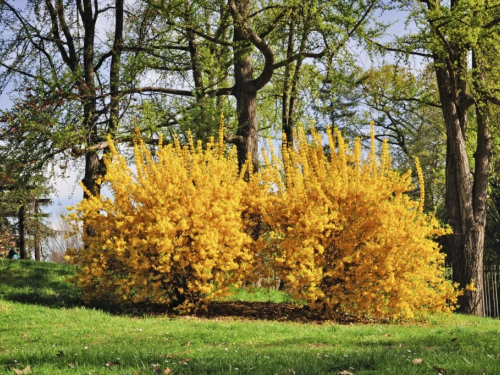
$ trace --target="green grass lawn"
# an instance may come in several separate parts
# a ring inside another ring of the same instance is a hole
[[[111,314],[81,306],[77,291],[64,280],[74,271],[71,266],[23,261],[0,261],[0,374],[28,373],[27,366],[30,374],[288,374],[336,374],[345,371],[356,374],[500,374],[500,320],[455,315],[429,317],[427,321],[413,325],[375,324],[298,323],[267,320],[251,320],[222,317],[210,319],[191,317],[146,316],[142,317]],[[248,297],[270,303],[288,301],[277,293],[262,293]],[[245,292],[237,295],[245,299]]]

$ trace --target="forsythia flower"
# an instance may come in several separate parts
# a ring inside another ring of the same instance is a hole
[[[432,215],[422,213],[424,186],[418,159],[416,164],[421,190],[420,202],[414,201],[405,193],[412,189],[411,172],[401,175],[392,169],[388,145],[384,143],[380,157],[376,153],[373,129],[371,147],[367,159],[363,161],[360,141],[353,142],[352,151],[339,132],[328,131],[329,152],[325,154],[320,135],[312,131],[312,141],[308,141],[303,131],[297,133],[295,147],[288,148],[285,139],[281,158],[263,153],[265,167],[245,180],[245,170],[252,171],[250,162],[239,172],[235,149],[226,152],[221,130],[217,143],[209,142],[205,148],[191,139],[188,146],[182,148],[179,141],[163,146],[161,142],[154,158],[141,141],[135,144],[135,172],[127,166],[125,158],[119,154],[110,139],[111,157],[106,162],[108,172],[101,182],[112,190],[112,199],[93,195],[80,203],[70,219],[86,223],[85,250],[67,252],[72,261],[80,266],[74,280],[81,289],[86,300],[106,298],[117,304],[155,303],[187,310],[228,293],[230,285],[245,280],[254,281],[263,276],[278,276],[295,298],[322,312],[325,317],[337,317],[344,314],[379,319],[409,319],[431,312],[450,312],[454,307],[458,294],[453,284],[444,278],[444,256],[434,238],[447,232]]]
[[[450,312],[457,298],[455,287],[444,276],[444,254],[440,253],[438,244],[433,240],[436,235],[446,233],[433,215],[422,214],[424,186],[418,161],[417,168],[422,193],[420,202],[414,201],[405,193],[412,189],[410,172],[402,175],[390,168],[391,162],[386,142],[383,147],[380,158],[376,155],[373,129],[372,134],[371,150],[366,161],[362,161],[360,140],[355,142],[351,153],[339,132],[327,133],[330,153],[325,155],[320,136],[312,130],[312,142],[307,140],[304,132],[297,133],[295,148],[283,148],[283,161],[272,157],[272,162],[249,182],[251,194],[244,195],[247,206],[256,207],[251,215],[261,218],[260,257],[256,272],[265,273],[270,271],[284,281],[294,298],[305,302],[330,317],[348,314],[360,317],[406,319],[432,312]]]
[[[191,139],[190,145],[182,148],[177,140],[172,144],[159,147],[154,159],[142,141],[135,144],[135,172],[128,167],[124,156],[119,155],[110,138],[111,157],[106,159],[107,175],[101,180],[112,192],[112,199],[101,196],[91,196],[79,204],[72,219],[85,223],[86,228],[93,228],[84,234],[85,249],[81,251],[69,251],[72,261],[80,266],[74,280],[81,289],[85,300],[100,299],[104,298],[117,304],[153,303],[185,309],[202,304],[211,298],[227,294],[230,285],[238,282],[240,275],[252,258],[249,249],[251,238],[243,231],[242,208],[241,200],[247,185],[239,175],[237,158],[235,150],[227,152],[221,136],[218,144],[208,144],[205,150],[195,146]]]

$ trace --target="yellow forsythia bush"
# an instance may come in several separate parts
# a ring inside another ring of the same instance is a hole
[[[300,131],[294,148],[283,148],[282,158],[271,153],[269,160],[264,152],[265,166],[246,181],[239,171],[235,149],[227,153],[220,130],[218,143],[212,141],[204,148],[190,140],[188,147],[181,147],[178,141],[159,148],[153,157],[141,141],[135,144],[135,170],[130,168],[111,142],[110,158],[106,159],[107,173],[103,181],[111,190],[112,198],[92,196],[78,205],[70,218],[92,229],[92,235],[84,234],[85,250],[68,250],[69,257],[80,267],[74,280],[83,292],[84,299],[106,299],[117,304],[153,303],[188,310],[227,293],[230,285],[268,275],[278,275],[296,299],[332,318],[346,315],[379,319],[408,319],[430,312],[450,312],[456,302],[457,291],[443,276],[444,257],[433,238],[446,232],[432,215],[423,214],[423,182],[417,161],[421,187],[421,202],[412,200],[406,193],[412,189],[410,172],[402,175],[392,170],[388,146],[384,144],[381,155],[377,156],[372,128],[372,146],[367,158],[363,158],[359,140],[349,149],[339,132],[328,133],[329,152],[323,150],[321,136],[313,132],[311,141]]]
[[[80,266],[74,280],[82,291],[84,300],[103,299],[121,305],[144,303],[159,304],[186,310],[203,305],[208,299],[227,294],[229,286],[237,282],[252,258],[249,249],[251,238],[244,232],[241,201],[246,185],[238,170],[238,164],[235,149],[226,154],[221,132],[219,141],[210,143],[204,148],[190,140],[189,146],[181,147],[178,140],[165,146],[160,145],[154,157],[141,141],[135,144],[135,171],[128,166],[124,157],[119,154],[110,139],[110,158],[106,158],[107,173],[102,182],[111,189],[112,197],[92,196],[79,204],[70,219],[82,222],[93,231],[92,235],[84,234],[85,250],[68,250],[72,262]]]
[[[380,158],[376,155],[373,128],[370,154],[363,161],[360,141],[356,141],[350,151],[339,132],[328,132],[329,153],[324,152],[320,134],[312,133],[312,142],[300,131],[294,148],[283,148],[283,160],[273,155],[261,172],[253,176],[245,200],[249,208],[247,218],[261,216],[261,226],[265,231],[254,246],[259,251],[255,259],[260,261],[260,272],[272,270],[283,280],[294,298],[332,318],[347,315],[380,319],[408,319],[430,312],[450,312],[456,302],[457,294],[453,285],[443,277],[444,256],[433,238],[446,232],[433,216],[422,213],[424,188],[419,165],[417,165],[421,186],[421,202],[414,201],[405,192],[412,190],[411,171],[402,176],[392,169],[387,143],[383,147]]]

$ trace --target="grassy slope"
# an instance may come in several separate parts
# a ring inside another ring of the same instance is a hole
[[[163,371],[168,367],[176,374],[327,374],[347,370],[355,374],[438,374],[433,367],[446,368],[445,374],[489,374],[500,374],[500,322],[496,320],[459,316],[430,318],[424,325],[338,325],[330,322],[321,325],[273,322],[269,321],[205,320],[189,317],[180,318],[152,317],[137,318],[113,315],[79,306],[77,292],[63,280],[73,271],[69,266],[18,261],[0,263],[0,373],[14,373],[12,368],[23,369],[29,365],[33,374],[102,374],[109,373],[132,374],[156,374],[153,364]],[[411,362],[416,358],[422,358],[423,362],[415,365]]]

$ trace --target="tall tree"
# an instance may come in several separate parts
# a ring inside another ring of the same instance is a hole
[[[171,90],[170,94],[196,99],[195,107],[203,106],[210,97],[233,97],[235,106],[235,125],[232,133],[226,138],[237,146],[241,166],[250,154],[254,168],[258,168],[257,147],[259,128],[257,113],[258,94],[271,85],[280,90],[273,90],[281,99],[283,129],[292,141],[292,130],[296,104],[299,98],[300,78],[307,60],[327,67],[333,56],[345,47],[348,41],[366,31],[371,16],[380,1],[316,1],[305,4],[294,0],[256,2],[252,0],[207,0],[198,2],[180,1],[165,3],[151,0],[147,12],[151,20],[146,27],[136,30],[139,40],[154,41],[148,48],[143,48],[142,60],[146,62],[152,59],[159,64],[145,63],[145,72],[160,72],[158,84],[151,88],[151,93],[175,77],[181,77],[187,84],[185,89]],[[162,49],[157,40],[169,40]],[[173,40],[179,41],[177,49],[170,44]]]
[[[452,250],[453,278],[464,290],[464,295],[459,299],[460,311],[476,315],[482,315],[483,256],[489,165],[491,154],[490,117],[489,113],[491,104],[500,104],[498,97],[498,67],[494,62],[500,47],[498,40],[500,33],[500,1],[481,2],[465,0],[447,1],[410,1],[400,2],[411,11],[411,16],[418,28],[418,34],[398,39],[398,46],[388,49],[419,55],[433,60],[447,137],[446,170],[446,217],[454,233],[449,237],[448,245]],[[468,125],[471,112],[476,116],[477,128],[473,163],[468,159],[467,138],[472,134]],[[475,289],[466,287],[475,284]]]
[[[120,61],[122,48],[124,7],[123,0],[116,0],[105,3],[88,0],[77,0],[70,2],[59,0],[29,0],[24,7],[14,2],[4,1],[0,4],[1,11],[0,26],[3,30],[0,46],[0,86],[5,87],[8,82],[14,82],[16,86],[11,99],[16,104],[2,115],[1,138],[11,146],[24,150],[24,155],[30,159],[31,166],[40,170],[55,158],[59,160],[83,156],[85,160],[85,170],[82,182],[88,191],[94,194],[99,193],[98,177],[105,171],[99,152],[106,147],[106,133],[116,134],[120,115],[119,102],[122,98],[118,89],[121,81]],[[115,37],[110,41],[100,42],[99,33],[106,32],[97,25],[109,14],[114,23],[111,32]]]

